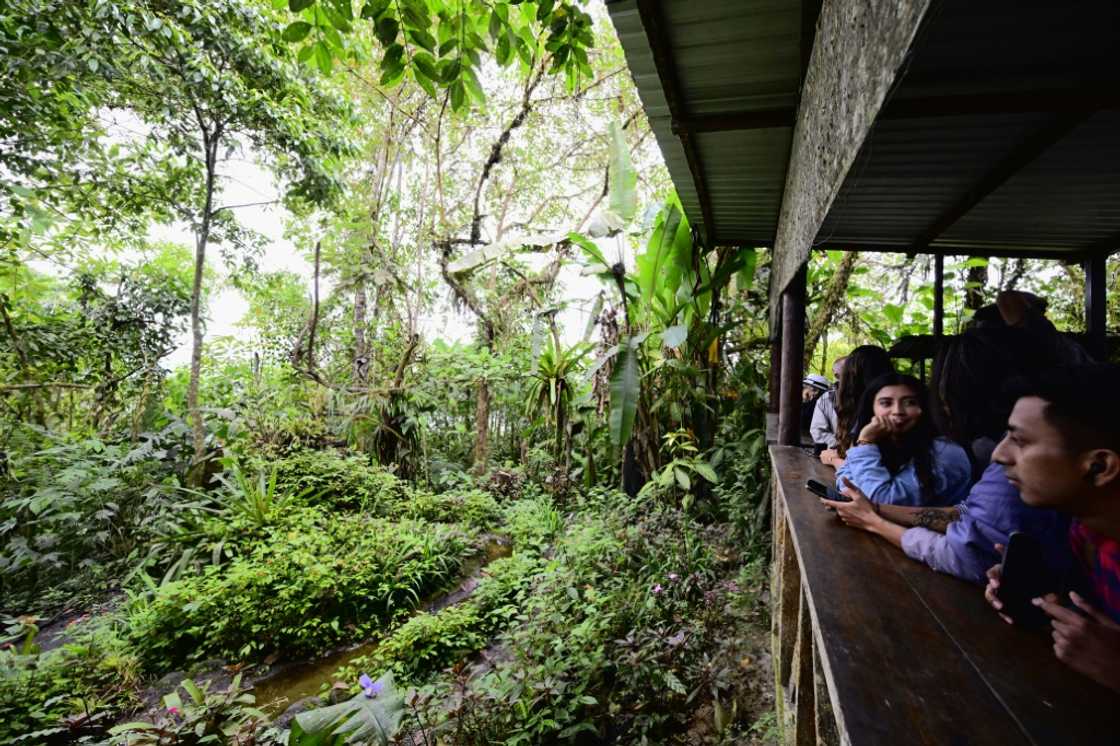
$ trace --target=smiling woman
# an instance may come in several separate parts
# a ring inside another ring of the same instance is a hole
[[[970,463],[963,449],[951,441],[937,436],[930,417],[926,387],[917,378],[891,373],[875,379],[868,387],[861,402],[857,424],[859,434],[855,447],[849,450],[846,462],[838,471],[838,476],[863,491],[872,502],[905,505],[952,505],[961,501],[967,493],[970,482]]]

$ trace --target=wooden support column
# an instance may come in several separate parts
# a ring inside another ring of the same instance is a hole
[[[784,445],[799,445],[801,440],[800,417],[801,393],[803,373],[806,291],[806,265],[802,264],[782,295],[781,346],[781,390],[778,432],[778,443]]]
[[[782,357],[781,336],[779,334],[770,340],[770,349],[769,393],[768,400],[768,413],[777,414],[780,408],[781,376],[781,363]]]
[[[944,258],[942,254],[936,254],[934,260],[934,298],[933,321],[933,336],[938,337],[943,336],[944,309]]]
[[[1105,346],[1107,318],[1106,309],[1106,258],[1103,253],[1084,261],[1085,279],[1085,314],[1089,351],[1097,360],[1104,361],[1106,354]]]

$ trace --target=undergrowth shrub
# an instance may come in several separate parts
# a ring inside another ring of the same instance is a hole
[[[551,561],[534,579],[515,620],[497,642],[511,653],[483,675],[439,684],[433,702],[450,696],[457,704],[449,714],[429,714],[437,720],[446,717],[460,744],[539,743],[570,739],[585,731],[607,741],[631,743],[657,740],[685,728],[698,697],[719,700],[730,688],[736,662],[711,653],[738,618],[727,610],[739,588],[728,577],[738,560],[725,529],[703,526],[683,512],[648,500],[632,500],[611,492],[592,496],[553,539]],[[541,537],[548,520],[544,505],[526,506],[508,512],[527,537]]]
[[[383,513],[406,495],[406,485],[394,475],[369,463],[368,459],[357,456],[341,456],[338,452],[300,449],[283,458],[270,461],[267,466],[276,469],[278,491],[288,495],[302,495],[301,501],[307,504],[320,504],[346,510],[361,510],[377,514]]]
[[[392,516],[442,523],[457,522],[484,530],[492,528],[501,521],[501,510],[497,502],[489,493],[475,489],[450,491],[438,494],[419,489],[410,489],[406,497],[402,498],[392,509]]]
[[[0,483],[0,609],[16,612],[44,606],[42,591],[53,586],[60,601],[89,582],[90,571],[103,564],[126,556],[143,536],[142,525],[149,513],[147,502],[160,500],[161,484],[171,478],[161,461],[131,459],[131,448],[125,444],[112,445],[93,438],[77,442],[57,444],[29,455],[15,458],[9,476]]]
[[[348,516],[344,521],[320,508],[295,508],[282,525],[269,528],[264,538],[245,554],[224,565],[205,568],[201,574],[161,585],[151,599],[136,598],[129,608],[130,637],[150,670],[166,669],[189,659],[216,657],[235,659],[259,658],[276,651],[289,658],[313,654],[385,627],[397,613],[416,607],[424,593],[433,590],[457,574],[470,538],[457,527],[406,522],[395,523],[366,516]]]
[[[518,554],[496,560],[487,566],[485,573],[474,592],[465,601],[433,613],[420,613],[405,622],[382,640],[371,654],[352,661],[338,677],[344,681],[356,681],[361,672],[379,675],[391,670],[399,681],[420,683],[436,671],[449,667],[486,647],[494,635],[505,628],[517,614],[533,578],[546,563],[536,555]]]
[[[73,642],[41,654],[33,644],[9,637],[14,646],[0,651],[0,744],[18,743],[37,744],[72,740],[85,735],[102,731],[110,725],[114,717],[133,703],[132,692],[140,680],[139,661],[109,624],[99,624],[78,635]]]

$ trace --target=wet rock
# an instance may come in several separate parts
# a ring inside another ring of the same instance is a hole
[[[301,713],[323,706],[322,700],[316,696],[309,696],[292,703],[287,709],[274,720],[271,726],[279,730],[287,729],[291,727],[291,722]]]

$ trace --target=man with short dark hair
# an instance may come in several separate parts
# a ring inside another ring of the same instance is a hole
[[[1032,601],[1052,618],[1054,650],[1060,660],[1104,685],[1120,691],[1120,388],[1120,366],[1096,364],[1050,372],[1022,390],[1009,419],[1008,432],[993,453],[993,460],[1004,467],[1008,480],[1019,489],[1022,501],[1033,507],[1049,508],[1073,514],[1069,539],[1089,598],[1076,592],[1068,592],[1074,608],[1063,607],[1055,594]],[[997,596],[1001,569],[999,564],[990,570],[986,598],[998,610],[1003,607]]]

